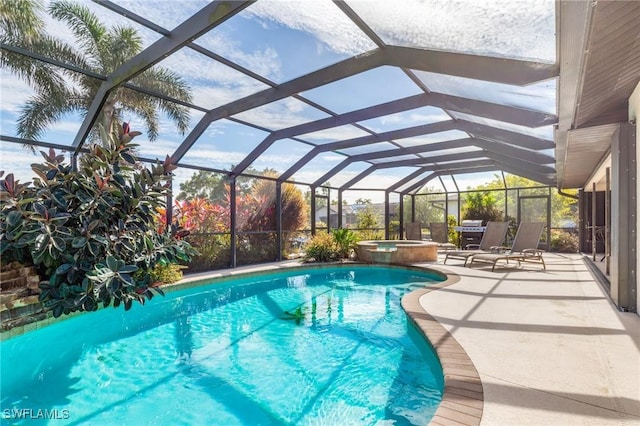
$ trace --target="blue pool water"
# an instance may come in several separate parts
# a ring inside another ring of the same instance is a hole
[[[172,292],[126,312],[109,308],[69,319],[1,342],[1,406],[2,424],[31,424],[37,420],[54,424],[209,425],[297,425],[426,424],[437,408],[443,392],[443,371],[432,349],[408,323],[399,300],[408,291],[442,279],[435,275],[398,268],[353,266],[345,267],[305,269],[241,279]]]

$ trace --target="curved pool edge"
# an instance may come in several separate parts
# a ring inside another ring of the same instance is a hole
[[[441,362],[444,378],[444,391],[441,402],[430,422],[431,425],[461,424],[468,425],[479,425],[483,414],[484,398],[482,382],[478,372],[468,354],[452,334],[441,325],[439,321],[429,314],[420,303],[420,298],[433,291],[437,291],[460,281],[460,276],[444,268],[432,269],[427,270],[441,273],[447,276],[446,280],[408,293],[401,300],[402,307],[410,320],[418,330],[432,346]]]

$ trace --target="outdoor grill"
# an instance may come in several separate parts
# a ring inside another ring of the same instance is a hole
[[[462,220],[461,225],[458,229],[460,230],[460,244],[462,248],[466,248],[467,244],[479,244],[485,229],[485,227],[482,227],[482,219],[478,220]]]

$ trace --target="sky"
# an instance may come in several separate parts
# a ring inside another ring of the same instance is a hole
[[[551,0],[460,0],[404,0],[400,2],[364,0],[346,0],[348,4],[386,44],[442,50],[550,63],[555,61],[555,3]],[[194,42],[276,83],[281,83],[374,49],[376,45],[329,0],[260,0]],[[258,128],[223,119],[213,122],[184,158],[182,163],[228,170],[238,163],[269,134],[262,129],[276,130],[327,117],[327,113],[290,97],[233,116]],[[265,84],[188,48],[183,48],[158,64],[179,74],[193,89],[193,104],[210,109],[269,88]],[[421,89],[396,67],[384,66],[302,93],[304,97],[336,113],[342,113],[421,93]],[[417,71],[416,75],[431,91],[555,113],[556,80],[550,80],[523,87],[517,87]],[[202,0],[117,0],[113,2],[170,30],[207,4]],[[22,107],[35,91],[5,70],[0,70],[0,133],[16,137],[15,123]],[[451,119],[439,108],[425,107],[357,123],[375,133]],[[311,145],[285,138],[274,143],[252,166],[259,170],[269,167],[283,173],[311,149]],[[166,117],[162,117],[159,139],[151,143],[144,134],[137,139],[141,157],[163,158],[178,147],[183,137]],[[23,181],[30,179],[29,163],[39,162],[39,155],[33,155],[20,146],[3,141],[0,150],[0,169],[13,172]],[[345,158],[341,153],[325,152],[316,157],[291,177],[298,182],[313,182]],[[160,35],[92,2],[81,0],[82,4],[94,12],[105,25],[129,25],[139,30],[145,48],[159,39]],[[40,140],[69,145],[81,124],[81,117],[75,114],[65,116],[43,134]],[[364,129],[349,125],[298,136],[310,144],[322,144],[368,135]],[[380,169],[359,182],[354,188],[384,188],[398,181],[416,168]],[[439,134],[396,140],[399,146],[412,146],[468,135],[455,131],[460,134]],[[370,166],[361,162],[352,164],[330,179],[332,186],[342,185]],[[552,139],[551,128],[532,129],[475,119],[479,122]],[[457,186],[461,189],[492,179],[494,173],[456,176]],[[75,41],[65,25],[45,16],[49,32],[70,43]],[[133,130],[144,130],[139,117],[127,117]],[[192,109],[190,129],[197,124],[204,113]],[[345,150],[344,154],[366,153],[366,146]],[[382,192],[364,192],[375,201],[382,201]],[[181,170],[177,175],[178,184],[193,172]],[[392,144],[380,143],[375,148],[390,149]],[[359,190],[353,198],[363,197]],[[462,114],[459,118],[476,119]]]

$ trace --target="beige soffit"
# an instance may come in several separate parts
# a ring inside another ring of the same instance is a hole
[[[583,188],[596,169],[610,150],[612,140],[614,133],[618,127],[618,123],[567,131],[566,158],[564,166],[564,176],[562,184],[563,188]]]

